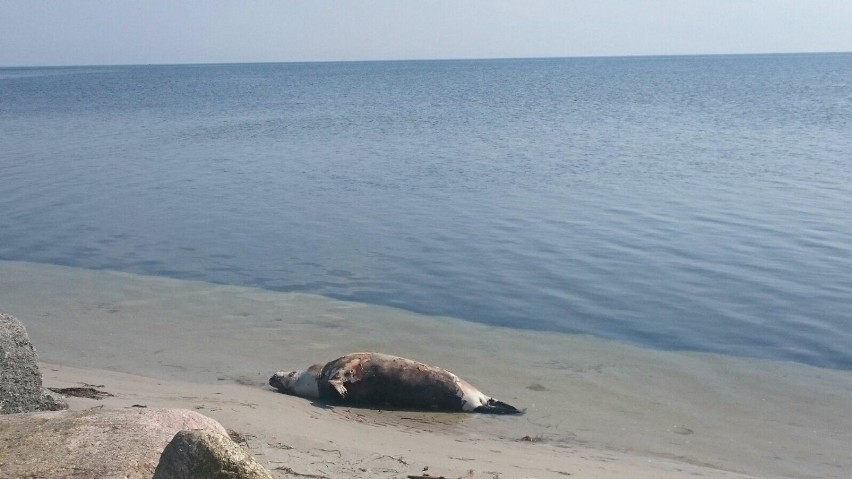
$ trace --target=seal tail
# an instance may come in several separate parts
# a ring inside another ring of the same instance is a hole
[[[474,409],[474,412],[490,414],[521,414],[522,411],[506,403],[493,399],[489,399],[487,403]]]

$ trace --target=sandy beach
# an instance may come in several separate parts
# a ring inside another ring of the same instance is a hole
[[[843,478],[852,468],[852,373],[788,363],[688,352],[653,351],[589,337],[491,327],[447,317],[424,316],[392,308],[339,301],[316,296],[3,260],[0,264],[0,310],[18,317],[26,326],[41,358],[45,387],[96,385],[114,396],[101,400],[71,398],[71,407],[185,407],[213,417],[243,438],[243,444],[278,477],[404,477],[408,476],[585,478],[646,477],[738,477]],[[449,368],[492,396],[526,409],[526,415],[513,417],[375,410],[324,405],[274,392],[265,382],[273,372],[326,361],[349,352],[367,350],[400,355]]]

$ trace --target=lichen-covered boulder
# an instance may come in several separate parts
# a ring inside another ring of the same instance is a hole
[[[186,430],[178,432],[164,450],[154,475],[154,479],[189,479],[198,478],[221,479],[272,479],[271,473],[261,466],[252,455],[225,435],[203,430]]]
[[[68,408],[67,402],[42,388],[42,378],[37,364],[38,360],[35,350],[22,323],[14,317],[0,312],[0,414],[5,414],[38,411],[54,411]]]
[[[180,431],[190,429],[202,429],[219,434],[227,434],[225,429],[216,421],[193,411],[180,409],[124,408],[120,409],[90,409],[78,411],[38,412],[0,416],[0,477],[77,478],[142,478],[149,479],[153,476],[163,450],[172,438]]]

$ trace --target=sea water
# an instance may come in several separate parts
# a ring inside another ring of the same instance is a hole
[[[852,369],[852,54],[668,57],[521,60],[16,68],[0,68],[0,259],[105,269],[314,294],[507,327],[591,334],[658,349],[683,349],[796,361],[826,367]]]

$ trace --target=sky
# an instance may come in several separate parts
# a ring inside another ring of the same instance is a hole
[[[0,66],[203,63],[420,59],[554,57],[852,51],[852,0],[349,0],[137,0],[0,0]]]

